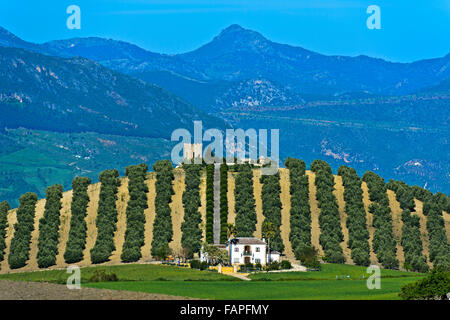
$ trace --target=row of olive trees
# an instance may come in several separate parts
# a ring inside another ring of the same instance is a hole
[[[445,222],[442,213],[442,211],[450,212],[450,198],[442,193],[438,193],[434,194],[427,190],[418,186],[413,186],[412,189],[415,198],[423,202],[423,213],[427,218],[427,229],[429,237],[429,258],[435,268],[438,267],[450,268],[450,245],[447,239],[445,228]]]
[[[99,178],[101,185],[96,221],[97,231],[97,236],[94,247],[90,251],[92,263],[100,263],[108,261],[111,254],[115,249],[114,238],[114,234],[117,228],[118,215],[116,205],[118,189],[120,185],[119,172],[115,170],[105,170],[100,174]]]
[[[214,241],[214,211],[214,164],[207,164],[206,167],[206,243],[213,243]]]
[[[419,217],[415,215],[413,216],[409,210],[410,209],[404,209],[402,213],[402,218],[403,224],[402,231],[401,244],[404,250],[405,259],[404,266],[405,269],[410,270],[421,272],[427,272],[429,268],[426,261],[426,257],[422,254],[423,246],[422,241],[420,235],[420,221]]]
[[[261,176],[260,181],[263,185],[262,186],[262,209],[264,217],[263,228],[265,224],[270,223],[274,229],[273,235],[270,240],[270,248],[282,252],[284,251],[284,245],[281,236],[281,214],[282,204],[280,198],[281,189],[279,172],[274,175],[265,175]]]
[[[428,267],[425,256],[423,254],[423,244],[421,239],[420,226],[420,217],[411,215],[411,211],[415,211],[414,192],[412,188],[402,181],[398,181],[390,180],[386,187],[395,192],[396,198],[403,210],[402,215],[402,220],[403,224],[402,231],[401,244],[404,250],[405,261],[404,264],[404,268],[410,270],[422,272],[428,271]]]
[[[253,186],[253,174],[252,167],[247,164],[235,165],[237,172],[235,183],[235,210],[236,214],[235,223],[238,237],[252,237],[256,229],[257,218],[255,208],[255,202]]]
[[[369,212],[373,214],[374,237],[373,238],[373,249],[376,254],[378,260],[385,268],[394,269],[399,267],[399,263],[396,257],[396,242],[393,236],[392,218],[387,193],[386,185],[383,178],[372,172],[368,171],[363,175],[363,181],[367,183],[370,199],[372,203],[369,207]]]
[[[347,217],[346,225],[349,231],[349,235],[348,246],[351,250],[351,258],[356,265],[368,266],[370,263],[370,255],[369,234],[367,227],[366,215],[363,202],[363,198],[360,178],[357,174],[355,169],[346,166],[342,166],[338,169],[338,173],[342,178],[344,189],[345,210]]]
[[[151,255],[155,257],[165,257],[170,250],[169,244],[172,240],[173,234],[173,230],[170,204],[174,193],[172,182],[174,180],[174,176],[172,163],[168,160],[161,161],[157,161],[154,165],[153,168],[156,173],[156,181],[155,188],[156,186],[155,208],[156,214],[153,226],[153,237],[151,247]]]
[[[435,267],[441,266],[448,269],[450,268],[450,245],[447,239],[446,235],[445,226],[445,222],[442,215],[442,211],[438,207],[431,204],[427,206],[428,210],[427,215],[427,229],[429,236],[429,254],[430,260],[433,264],[434,268]]]
[[[11,269],[17,269],[25,266],[29,257],[31,234],[34,229],[35,206],[38,199],[36,193],[27,193],[22,195],[19,200],[20,204],[17,211],[17,222],[14,226],[14,235],[11,241],[10,252],[8,258],[8,262]]]
[[[391,180],[386,184],[387,189],[394,191],[396,196],[396,200],[399,202],[400,206],[403,210],[415,211],[414,192],[412,188],[405,183],[406,182],[400,181]]]
[[[73,180],[72,185],[73,193],[71,207],[71,215],[69,235],[64,256],[66,263],[73,263],[81,261],[83,258],[83,251],[86,245],[87,227],[85,219],[87,212],[87,208],[89,201],[89,196],[87,191],[88,187],[91,183],[90,179],[86,177],[78,177]]]
[[[202,231],[200,227],[202,220],[201,213],[198,211],[201,204],[200,195],[200,178],[203,166],[194,164],[185,164],[183,167],[185,171],[185,189],[182,198],[184,209],[184,220],[181,226],[182,236],[181,240],[182,246],[187,252],[187,257],[192,257],[193,253],[196,253],[200,251],[202,243]]]
[[[410,188],[412,188],[415,198],[423,202],[424,204],[424,214],[426,215],[426,205],[432,205],[436,207],[440,212],[445,211],[450,214],[450,197],[440,192],[434,194],[428,190],[418,186],[414,186]]]
[[[4,260],[4,253],[6,246],[6,229],[8,225],[8,213],[10,209],[10,206],[8,202],[4,201],[5,202],[0,202],[0,262]]]
[[[57,184],[46,189],[46,200],[44,213],[39,223],[39,232],[38,247],[37,260],[39,268],[46,268],[56,264],[56,257],[58,253],[59,232],[60,220],[60,211],[62,207],[61,200],[63,193],[63,189],[62,185]]]
[[[291,198],[290,219],[290,233],[289,237],[295,257],[298,259],[305,256],[303,254],[305,248],[311,248],[311,217],[309,201],[309,187],[308,176],[305,174],[306,170],[305,162],[299,159],[287,158],[284,165],[289,169],[290,191]]]
[[[340,244],[343,240],[343,234],[341,228],[339,211],[336,197],[333,193],[334,187],[334,177],[330,166],[325,161],[319,160],[314,160],[311,165],[311,171],[316,173],[315,181],[317,192],[316,196],[320,210],[319,222],[321,231],[320,238],[320,244],[322,245],[325,255],[324,260],[333,263],[344,263],[345,259],[342,248]]]
[[[220,239],[220,243],[225,243],[228,239],[227,231],[228,213],[228,200],[227,196],[228,190],[228,165],[224,162],[220,167],[220,214],[221,226]]]
[[[145,224],[146,218],[144,212],[148,206],[147,199],[148,187],[145,182],[148,169],[146,164],[143,163],[138,165],[133,165],[126,168],[126,175],[128,179],[129,200],[127,204],[126,215],[126,224],[125,239],[122,250],[121,259],[124,262],[134,262],[139,260],[142,257],[141,248],[144,244],[145,228]]]

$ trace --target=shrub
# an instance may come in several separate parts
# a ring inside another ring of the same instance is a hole
[[[287,260],[283,260],[282,262],[281,260],[280,268],[285,270],[286,269],[291,269],[292,267],[292,266],[291,262]]]
[[[402,299],[407,300],[437,300],[435,299],[445,300],[447,299],[447,295],[450,291],[450,271],[447,269],[439,268],[431,270],[428,276],[413,283],[403,286],[399,295]]]
[[[116,274],[114,273],[107,274],[105,270],[96,270],[92,273],[94,274],[89,278],[89,282],[114,282],[119,280]]]
[[[100,196],[98,206],[96,224],[98,233],[94,247],[91,250],[91,259],[92,263],[101,263],[109,260],[111,253],[115,250],[114,237],[114,233],[117,229],[116,225],[118,220],[118,215],[116,207],[117,196],[118,188],[120,184],[119,174],[117,170],[106,170],[100,174],[99,179],[101,183]]]
[[[198,260],[191,260],[190,263],[190,267],[193,269],[200,269],[200,263],[202,263]]]
[[[206,261],[202,261],[204,262],[200,262],[199,267],[200,270],[204,270],[208,269],[209,265]]]
[[[20,204],[17,211],[17,222],[14,226],[14,235],[11,241],[10,250],[8,261],[11,269],[17,269],[25,266],[29,257],[31,234],[34,229],[35,206],[38,199],[36,193],[27,193],[23,195],[19,199]]]
[[[44,214],[39,223],[39,231],[38,248],[37,259],[39,268],[46,268],[56,264],[56,256],[58,253],[59,232],[60,220],[61,200],[63,193],[63,189],[62,185],[55,185],[48,188],[46,192],[46,201]]]
[[[142,257],[141,248],[144,244],[145,222],[146,219],[144,211],[148,206],[147,199],[148,188],[145,182],[148,168],[147,164],[141,163],[143,164],[130,166],[126,168],[126,175],[129,180],[128,186],[130,198],[127,205],[126,212],[126,226],[125,239],[122,250],[121,259],[124,262],[132,262],[137,261]]]
[[[297,248],[295,254],[301,262],[305,267],[315,269],[319,269],[320,271],[321,265],[318,259],[318,251],[316,248],[312,247],[303,246]]]
[[[279,270],[280,268],[280,263],[276,261],[274,261],[266,265],[265,270],[268,271]]]

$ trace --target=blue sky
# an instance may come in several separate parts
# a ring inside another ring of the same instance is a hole
[[[163,53],[178,53],[190,51],[209,41],[223,29],[234,23],[258,31],[271,40],[303,47],[323,54],[356,55],[362,54],[400,62],[443,56],[450,52],[450,0],[310,0],[109,0],[41,0],[37,1],[9,0],[0,0],[0,25],[27,41],[38,42],[75,37],[96,36],[116,39],[131,42],[151,51]],[[81,8],[81,30],[68,30],[66,26],[66,7],[74,4]],[[381,30],[370,30],[366,27],[367,7],[374,4],[381,8]]]

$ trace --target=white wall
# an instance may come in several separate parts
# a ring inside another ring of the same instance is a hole
[[[230,262],[233,264],[237,263],[240,264],[244,264],[245,259],[246,255],[244,255],[244,251],[246,246],[250,246],[250,253],[251,253],[248,257],[250,258],[250,262],[254,264],[257,263],[266,264],[266,256],[265,258],[266,244],[255,245],[233,244],[232,249]],[[227,251],[229,252],[230,248],[227,246]]]

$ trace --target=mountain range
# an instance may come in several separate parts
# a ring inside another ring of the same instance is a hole
[[[189,96],[189,91],[178,87],[181,81],[188,88],[197,88],[207,96],[203,99],[189,99],[192,103],[209,111],[231,106],[278,105],[295,105],[308,100],[358,92],[374,95],[397,95],[410,94],[427,87],[433,86],[450,77],[450,54],[440,58],[423,60],[410,63],[396,63],[361,55],[355,57],[323,55],[303,48],[272,42],[257,32],[243,28],[238,25],[231,25],[208,43],[193,51],[181,54],[170,55],[151,52],[126,42],[93,37],[51,41],[43,44],[36,44],[23,41],[4,29],[0,30],[0,45],[22,48],[50,55],[65,57],[79,56],[96,61],[111,69],[153,82],[169,89],[181,96]],[[248,91],[254,93],[262,91],[269,92],[253,100],[246,99]],[[235,99],[228,98],[232,91]]]
[[[43,195],[43,186],[60,181],[70,182],[73,175],[83,174],[96,178],[99,168],[116,166],[119,170],[138,159],[151,162],[170,152],[170,133],[176,128],[192,129],[192,121],[202,119],[205,127],[280,128],[280,151],[282,157],[288,154],[309,161],[321,157],[336,167],[342,164],[351,164],[361,175],[366,170],[373,170],[387,178],[400,179],[436,190],[450,192],[450,168],[448,147],[450,112],[450,53],[443,57],[407,63],[399,63],[363,56],[350,57],[325,55],[302,48],[270,41],[257,32],[232,24],[208,43],[191,52],[173,55],[152,52],[126,42],[95,37],[57,40],[39,44],[25,41],[0,27],[0,141],[1,145],[0,156],[0,198],[13,199],[23,191],[37,191]],[[23,158],[31,160],[25,165],[30,175],[17,182],[16,173],[25,170],[18,163]],[[37,150],[42,162],[36,163],[30,154]]]

